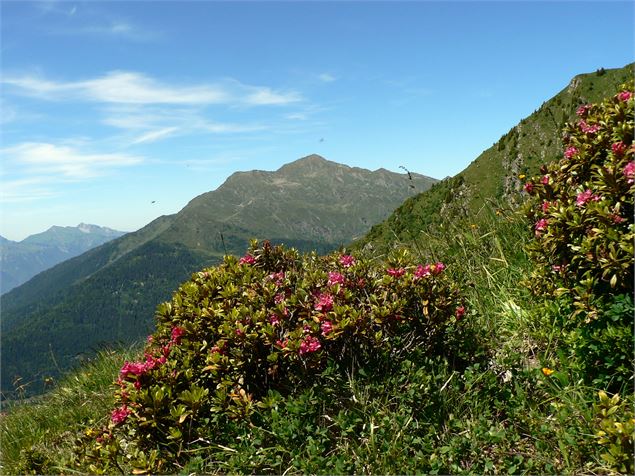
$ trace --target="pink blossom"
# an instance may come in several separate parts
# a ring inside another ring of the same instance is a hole
[[[577,206],[581,206],[585,205],[588,201],[598,201],[602,198],[597,195],[593,194],[593,192],[589,189],[587,189],[587,190],[578,194],[576,200],[576,204]]]
[[[281,348],[284,349],[287,347],[288,343],[288,339],[286,339],[283,341],[279,339],[276,341],[276,345]]]
[[[633,92],[629,91],[623,91],[617,94],[618,101],[619,100],[625,102],[629,100],[633,97]]]
[[[131,412],[127,406],[124,405],[116,409],[111,412],[111,421],[117,425],[125,421]]]
[[[437,263],[432,265],[431,268],[431,270],[433,274],[437,275],[441,273],[445,270],[446,266],[441,262],[437,262]]]
[[[324,321],[321,325],[322,335],[325,336],[330,333],[333,329],[333,326],[331,322],[329,321]]]
[[[144,363],[138,362],[128,362],[126,361],[120,370],[120,374],[121,378],[125,379],[131,375],[136,376],[143,375],[146,371],[146,367]]]
[[[274,326],[278,325],[280,322],[280,320],[278,316],[274,314],[271,314],[269,318],[269,322]]]
[[[578,125],[581,131],[587,134],[593,134],[599,131],[601,127],[597,124],[590,125],[585,122],[584,120],[579,120]]]
[[[148,336],[147,337],[147,343],[151,344],[153,341],[153,337],[154,336],[150,335]]]
[[[330,294],[326,293],[318,294],[318,301],[315,305],[315,309],[318,311],[329,312],[333,307],[333,298]]]
[[[274,302],[276,305],[281,303],[284,302],[285,298],[285,295],[281,293],[279,293],[274,296]]]
[[[563,271],[565,266],[563,265],[552,265],[552,270],[557,273]]]
[[[624,167],[623,172],[624,175],[627,179],[628,184],[633,184],[635,181],[635,161],[631,161]]]
[[[171,335],[171,343],[175,344],[176,345],[180,344],[181,340],[181,338],[185,332],[185,330],[181,327],[175,326],[177,327],[172,328]]]
[[[415,269],[414,275],[415,279],[419,279],[425,277],[430,276],[431,272],[430,269],[430,265],[426,264],[425,266],[419,265],[418,265],[416,271]]]
[[[614,154],[618,156],[622,156],[624,153],[626,149],[626,145],[621,141],[617,142],[612,144],[612,150]]]
[[[343,275],[337,272],[329,272],[328,275],[329,277],[327,285],[332,286],[336,284],[344,285],[345,279]]]
[[[137,391],[141,389],[141,382],[139,380],[135,380],[133,384],[135,389],[137,390]]]
[[[534,189],[534,185],[533,182],[528,182],[524,185],[524,189],[527,193],[531,194],[532,193]]]
[[[617,214],[611,214],[610,216],[613,223],[615,224],[619,224],[625,221],[625,218],[624,218]]]
[[[239,328],[236,328],[235,330],[235,334],[240,337],[245,335],[245,331]]]
[[[542,205],[541,206],[543,212],[546,213],[550,207],[551,205],[552,204],[548,201],[543,201]]]
[[[572,146],[566,149],[564,153],[565,158],[570,159],[577,154],[578,154],[579,150],[576,147]]]
[[[318,339],[314,337],[309,335],[304,338],[300,345],[299,352],[300,355],[303,355],[307,353],[311,353],[317,351],[322,347]]]
[[[545,185],[549,184],[550,178],[548,175],[544,175],[541,179],[541,183],[544,185]]]
[[[404,275],[405,273],[405,269],[403,268],[393,269],[395,268],[390,268],[386,271],[390,276],[398,278]]]
[[[590,109],[591,109],[591,105],[587,104],[583,105],[582,105],[576,110],[576,114],[581,117],[585,116]]]
[[[464,306],[460,306],[456,308],[455,313],[456,319],[459,320],[464,316],[465,312],[465,308]]]
[[[253,265],[255,262],[256,261],[254,257],[250,254],[246,254],[239,260],[239,264],[244,264]]]
[[[277,286],[281,286],[283,284],[285,277],[285,273],[283,272],[276,272],[278,273],[273,273],[269,275],[269,277]]]
[[[535,224],[535,230],[536,234],[540,234],[538,233],[547,229],[548,223],[547,219],[543,219],[545,218],[538,220]]]
[[[163,346],[161,349],[162,353],[164,356],[168,356],[171,350],[171,344],[170,344]]]
[[[339,260],[340,264],[344,267],[346,268],[350,267],[354,265],[356,261],[354,257],[350,255],[342,255]]]

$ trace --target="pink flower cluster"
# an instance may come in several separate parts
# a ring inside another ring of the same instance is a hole
[[[172,328],[171,335],[171,339],[170,343],[175,345],[179,345],[181,341],[181,337],[184,335],[185,331],[182,327],[175,326],[177,327]]]
[[[571,146],[567,148],[564,153],[565,158],[570,159],[577,154],[578,154],[579,150],[575,147],[573,146]]]
[[[583,120],[582,120],[578,122],[579,129],[586,134],[594,134],[600,130],[600,126],[597,124],[590,125],[588,124]]]
[[[626,150],[626,146],[622,141],[618,141],[620,142],[613,143],[611,147],[614,154],[618,156],[622,156]]]
[[[131,413],[130,409],[125,405],[124,405],[116,409],[111,412],[111,421],[117,425],[125,421]]]
[[[541,184],[545,185],[549,184],[550,180],[550,177],[548,175],[544,175],[541,179]]]
[[[423,278],[432,275],[437,275],[443,272],[446,266],[442,262],[438,262],[434,264],[418,265],[414,273],[415,280]]]
[[[534,226],[536,235],[538,235],[543,231],[547,229],[548,223],[547,219],[544,219],[544,218],[537,221]]]
[[[627,179],[628,184],[632,184],[635,183],[635,161],[631,161],[624,167],[623,172],[623,174]]]
[[[353,266],[356,262],[354,257],[350,255],[342,255],[339,260],[340,264],[344,267],[347,268]]]
[[[316,296],[318,300],[315,304],[315,310],[325,312],[332,310],[333,306],[333,298],[331,294],[325,293],[321,293]]]
[[[304,354],[318,351],[321,347],[320,341],[314,337],[309,335],[304,338],[300,345],[299,352],[300,355],[304,355]]]
[[[246,254],[239,260],[239,264],[244,264],[253,265],[255,262],[256,261],[254,257],[250,254]]]
[[[285,277],[285,273],[283,272],[276,272],[278,273],[273,273],[269,275],[269,279],[271,279],[277,286],[281,286],[283,284]]]
[[[597,195],[593,194],[593,192],[589,189],[587,189],[587,190],[578,194],[576,200],[576,205],[579,206],[584,206],[587,202],[592,201],[600,201],[601,197]]]
[[[333,326],[331,322],[329,321],[324,321],[323,323],[322,321],[321,327],[322,335],[325,336],[329,334],[333,329]]]
[[[455,313],[456,319],[459,320],[464,316],[465,312],[465,308],[464,306],[460,306],[456,308]]]
[[[618,101],[619,100],[625,102],[629,100],[633,97],[633,92],[629,91],[623,91],[617,94]]]
[[[528,182],[524,185],[524,189],[527,193],[532,194],[533,190],[534,190],[534,186],[533,182]]]
[[[546,213],[550,207],[551,206],[551,202],[547,201],[543,201],[542,205],[541,206],[543,213]]]
[[[336,285],[337,284],[344,285],[345,281],[345,277],[340,273],[336,272],[329,272],[328,275],[329,276],[327,284],[330,286]]]
[[[588,104],[584,104],[584,105],[579,106],[577,110],[576,109],[576,114],[581,117],[587,116],[586,115],[591,108],[592,106]]]
[[[404,275],[405,274],[405,270],[404,268],[400,268],[396,269],[394,268],[390,268],[386,270],[387,274],[393,277],[398,278]]]

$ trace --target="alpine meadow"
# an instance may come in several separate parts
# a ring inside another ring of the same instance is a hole
[[[198,196],[177,214],[162,216],[144,227],[59,264],[2,296],[2,390],[5,398],[0,423],[0,468],[3,474],[633,474],[635,436],[633,331],[634,201],[635,188],[634,105],[633,63],[618,69],[601,69],[576,76],[457,174],[439,181],[423,175],[348,167],[312,154],[273,171],[236,172],[215,190]]]

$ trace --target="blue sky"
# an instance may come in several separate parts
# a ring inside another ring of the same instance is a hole
[[[575,74],[623,66],[633,60],[633,2],[334,2],[150,2],[2,1],[1,12],[2,193],[1,235],[16,241],[54,225],[74,226],[83,221],[126,231],[136,230],[160,215],[176,213],[195,196],[218,187],[233,171],[257,169],[272,170],[314,152],[334,161],[373,170],[382,167],[401,173],[399,166],[439,179],[459,172],[514,125],[567,85]]]

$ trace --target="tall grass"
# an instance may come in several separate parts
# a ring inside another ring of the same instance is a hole
[[[44,396],[26,401],[12,401],[4,405],[3,414],[0,420],[0,474],[20,474],[31,472],[42,474],[65,472],[69,469],[60,466],[70,453],[77,434],[90,425],[106,420],[113,403],[113,383],[122,364],[138,352],[136,347],[101,352],[80,369],[66,376],[54,390]]]

